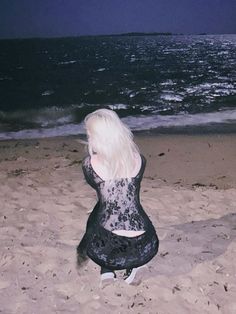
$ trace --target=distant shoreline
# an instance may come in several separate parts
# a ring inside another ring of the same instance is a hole
[[[81,38],[102,37],[132,37],[153,36],[201,36],[222,35],[236,35],[236,33],[195,33],[197,34],[189,33],[181,33],[161,32],[127,32],[129,33],[108,34],[94,34],[88,35],[90,34],[84,35],[70,35],[66,36],[44,37],[22,37],[4,38],[0,38],[0,41],[23,40],[43,40],[64,39]]]
[[[146,32],[148,33],[142,32],[127,32],[129,33],[110,34],[106,34],[88,35],[80,35],[56,37],[38,37],[18,38],[0,38],[0,41],[19,40],[35,40],[62,39],[82,38],[101,37],[126,37],[149,36],[174,36],[181,35],[179,36],[186,35],[181,33],[179,35],[178,33],[164,32]],[[197,34],[195,35],[199,35],[201,34]],[[208,34],[203,34],[206,35]]]
[[[97,37],[108,37],[112,36],[116,37],[131,36],[163,36],[180,35],[184,35],[182,34],[177,34],[169,32],[129,32],[127,33],[110,34],[100,35],[94,35]],[[84,35],[82,36],[79,37],[87,37],[94,36],[92,35]]]

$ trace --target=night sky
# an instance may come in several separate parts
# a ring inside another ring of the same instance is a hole
[[[236,0],[39,0],[0,0],[0,38],[44,37],[108,34],[131,32],[166,32],[190,34],[206,33],[217,34],[236,33]]]

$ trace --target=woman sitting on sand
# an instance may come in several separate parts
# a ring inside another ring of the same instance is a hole
[[[97,191],[98,201],[88,219],[87,224],[86,231],[77,249],[78,263],[80,264],[88,256],[96,263],[101,266],[101,281],[108,279],[113,280],[116,278],[115,270],[126,270],[125,275],[125,280],[128,284],[135,283],[137,269],[151,260],[157,254],[159,242],[154,228],[150,220],[140,204],[139,195],[141,180],[144,172],[146,161],[144,156],[140,155],[137,147],[133,141],[133,136],[130,130],[121,121],[114,111],[105,109],[100,109],[88,115],[85,119],[85,123],[88,139],[88,144],[89,154],[83,161],[82,166],[86,181]]]

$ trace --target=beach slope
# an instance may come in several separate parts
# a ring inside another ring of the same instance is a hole
[[[135,138],[147,161],[147,166],[141,188],[141,199],[143,206],[153,222],[160,239],[160,249],[158,254],[147,266],[144,272],[142,283],[138,286],[129,286],[122,280],[122,272],[118,272],[118,278],[114,283],[104,288],[100,287],[99,267],[91,261],[79,269],[76,265],[76,247],[84,232],[88,216],[96,201],[96,193],[85,182],[81,168],[81,162],[86,153],[85,147],[78,142],[78,138],[72,137],[32,140],[4,141],[0,142],[0,193],[1,200],[0,217],[0,312],[6,314],[77,313],[150,313],[161,314],[214,313],[231,314],[236,313],[236,266],[234,261],[236,254],[236,135],[193,135],[192,136],[176,135],[140,135]]]

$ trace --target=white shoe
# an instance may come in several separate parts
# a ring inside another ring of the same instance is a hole
[[[107,280],[110,279],[115,279],[115,273],[113,272],[106,272],[102,274],[101,275],[101,281]]]
[[[144,265],[137,268],[129,269],[126,270],[125,277],[125,282],[130,285],[139,285],[141,282],[142,273],[141,269],[146,268],[146,265]]]
[[[100,288],[104,288],[109,285],[113,283],[115,280],[116,276],[114,272],[106,272],[102,274],[101,275],[100,279],[101,277],[100,286],[99,284]]]

